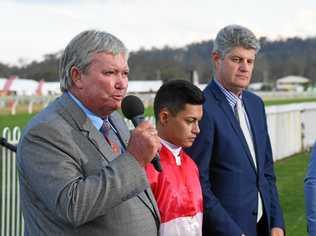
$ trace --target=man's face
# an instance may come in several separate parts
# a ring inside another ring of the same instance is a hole
[[[246,88],[249,84],[251,79],[252,73],[254,66],[256,51],[253,49],[248,49],[241,47],[234,47],[230,52],[225,55],[224,59],[221,59],[219,53],[213,53],[213,59],[215,63],[216,77],[219,82],[227,89],[238,95],[240,94],[242,90]]]
[[[186,104],[183,110],[179,112],[174,116],[166,109],[163,109],[160,113],[159,117],[161,125],[159,123],[158,132],[159,136],[169,142],[174,144],[185,148],[191,146],[200,131],[198,124],[198,121],[201,120],[203,112],[202,105],[196,105]]]
[[[124,54],[115,55],[101,52],[103,53],[96,53],[92,58],[91,63],[85,72],[77,71],[77,69],[72,68],[72,78],[74,83],[75,95],[82,101],[85,106],[100,117],[105,117],[115,110],[119,109],[121,106],[121,102],[126,94],[128,83],[128,76],[129,68]]]

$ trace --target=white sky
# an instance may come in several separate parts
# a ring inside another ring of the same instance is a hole
[[[130,50],[136,50],[142,47],[149,49],[154,46],[160,48],[166,45],[177,47],[203,40],[214,39],[218,30],[228,24],[241,24],[250,28],[259,36],[266,36],[271,39],[284,38],[295,36],[303,37],[316,36],[316,0],[310,0],[221,0],[217,1],[207,0],[64,0],[0,0],[0,63],[18,64],[20,58],[29,63],[32,60],[41,60],[44,54],[55,53],[63,49],[70,40],[81,31],[88,29],[96,29],[108,31],[121,39]]]

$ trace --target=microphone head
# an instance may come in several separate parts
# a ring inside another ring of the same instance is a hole
[[[131,119],[140,115],[143,115],[144,113],[144,105],[142,101],[136,96],[132,95],[128,95],[122,100],[121,107],[123,113],[126,118]]]

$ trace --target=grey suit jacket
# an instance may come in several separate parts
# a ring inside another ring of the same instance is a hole
[[[83,112],[68,95],[64,94],[36,116],[32,120],[25,129],[19,144],[17,154],[17,165],[20,179],[21,205],[25,222],[25,235],[83,235],[144,236],[158,235],[159,223],[159,212],[144,171],[133,157],[126,152],[119,156],[115,157],[110,146],[106,142],[101,134],[93,125]],[[129,137],[129,130],[119,114],[115,111],[110,117],[117,130],[122,141],[127,144]]]

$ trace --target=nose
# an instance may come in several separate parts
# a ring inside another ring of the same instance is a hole
[[[200,131],[199,125],[197,121],[194,125],[193,129],[193,133],[196,134],[198,134]]]
[[[240,64],[240,70],[244,72],[250,71],[249,70],[249,65],[247,61],[245,60],[243,60]]]
[[[116,77],[115,88],[118,89],[126,89],[128,84],[128,78],[125,74],[121,73],[118,73]]]

